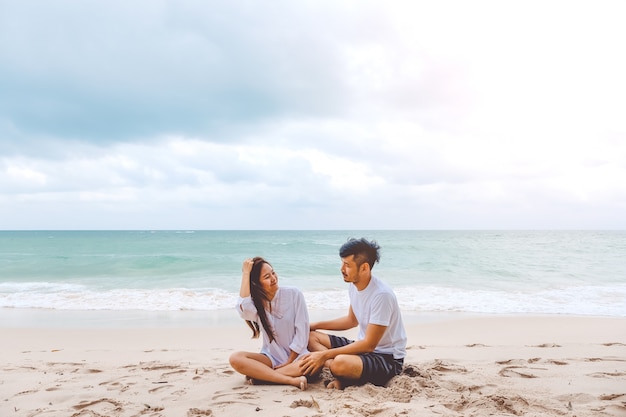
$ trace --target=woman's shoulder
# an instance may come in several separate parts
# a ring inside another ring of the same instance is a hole
[[[302,293],[298,288],[290,286],[280,286],[280,291],[289,296],[302,296]]]
[[[301,292],[297,287],[289,286],[280,286],[280,289],[285,292],[297,293],[301,293]]]

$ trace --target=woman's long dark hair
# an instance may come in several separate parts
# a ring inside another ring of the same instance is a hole
[[[261,257],[255,257],[253,260],[253,266],[250,272],[250,294],[260,319],[262,325],[268,336],[270,343],[275,339],[273,329],[268,320],[265,308],[266,301],[271,311],[271,306],[269,298],[267,294],[260,284],[261,267],[265,264],[272,265]],[[260,333],[258,323],[251,321],[246,321],[248,325],[253,331],[253,338],[258,338]]]

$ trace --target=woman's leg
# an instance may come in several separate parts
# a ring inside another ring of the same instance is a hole
[[[297,361],[290,363],[290,364],[275,368],[275,371],[287,376],[294,377],[298,377],[302,375],[302,372],[300,368],[300,362],[298,359]]]
[[[271,360],[265,355],[258,353],[240,351],[232,354],[229,359],[231,366],[238,372],[251,378],[274,383],[294,386],[304,390],[307,385],[306,378],[295,373],[297,369],[296,363],[280,368],[281,371],[273,370]]]
[[[312,352],[326,350],[331,348],[331,344],[329,335],[325,333],[316,331],[311,331],[309,335],[308,350]]]

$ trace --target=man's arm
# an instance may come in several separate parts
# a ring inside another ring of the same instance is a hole
[[[344,331],[355,327],[359,324],[353,311],[351,306],[347,315],[336,319],[311,323],[310,327],[310,331],[321,330]]]
[[[387,326],[368,324],[364,339],[356,341],[345,346],[310,353],[304,356],[301,362],[300,368],[304,375],[310,375],[319,372],[328,360],[332,359],[341,354],[346,354],[353,355],[370,352],[374,351],[387,329]]]
[[[341,354],[354,354],[352,355],[367,353],[374,351],[388,327],[374,324],[369,324],[366,329],[365,337],[361,340],[356,341],[345,346],[326,350],[321,352],[325,354],[325,360],[332,359]]]

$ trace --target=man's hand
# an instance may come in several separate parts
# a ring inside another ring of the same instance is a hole
[[[301,370],[302,374],[307,375],[314,375],[320,372],[324,366],[326,361],[325,352],[321,351],[322,352],[313,352],[306,355],[302,358],[299,365]]]

